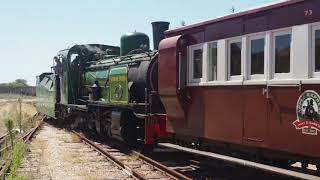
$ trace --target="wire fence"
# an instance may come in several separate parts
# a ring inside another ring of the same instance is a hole
[[[0,94],[19,94],[29,96],[36,96],[36,88],[35,86],[21,87],[12,87],[0,86]]]

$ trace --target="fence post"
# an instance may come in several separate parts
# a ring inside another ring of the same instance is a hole
[[[21,97],[18,98],[19,106],[19,118],[18,119],[19,129],[20,133],[19,131],[20,135],[22,132],[22,101]]]

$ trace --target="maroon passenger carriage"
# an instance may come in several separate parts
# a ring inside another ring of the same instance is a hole
[[[206,147],[216,151],[257,160],[273,160],[278,163],[301,161],[303,167],[310,163],[320,166],[320,70],[320,0],[292,0],[284,1],[206,21],[166,31],[166,39],[161,41],[159,51],[159,92],[167,113],[167,130],[174,138],[176,142]]]

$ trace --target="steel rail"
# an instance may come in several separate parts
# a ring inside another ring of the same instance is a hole
[[[3,139],[8,135],[10,134],[7,132],[1,136],[0,139],[1,140]]]
[[[43,123],[43,119],[35,128],[33,128],[29,131],[24,136],[18,139],[21,140],[21,138],[24,142],[25,143],[26,143],[32,139],[35,133],[39,130]],[[7,167],[6,168],[5,163],[1,165],[0,168],[0,177],[2,177],[7,170],[8,170],[9,166]],[[10,146],[12,145],[8,146],[1,150],[2,151],[6,149],[12,147]]]
[[[102,154],[109,159],[116,163],[116,164],[127,172],[128,172],[136,178],[139,179],[149,179],[137,171],[129,167],[119,160],[112,155],[108,152],[104,150],[101,146],[96,144],[79,133],[73,130],[72,132],[75,134],[82,140],[86,143],[93,147],[94,149]],[[191,179],[187,177],[153,160],[135,151],[131,151],[131,153],[132,153],[138,157],[140,159],[150,165],[151,165],[161,171],[172,177],[174,179],[189,180]]]
[[[167,172],[169,175],[173,176],[178,179],[189,180],[191,180],[192,179],[188,177],[168,167],[167,167],[164,165],[158,162],[151,159],[152,158],[147,157],[136,151],[130,151],[139,158],[150,164],[155,167],[161,171]]]
[[[80,139],[89,145],[97,151],[102,154],[109,159],[115,163],[121,168],[123,169],[128,173],[138,179],[146,179],[143,175],[132,169],[127,166],[119,160],[113,156],[108,152],[106,151],[101,147],[90,140],[83,136],[79,133],[73,130],[72,131],[73,133],[77,135]]]
[[[37,131],[39,130],[43,123],[43,121],[41,121],[36,127],[32,129],[24,136],[21,138],[25,141],[23,142],[26,143],[32,139]]]
[[[259,163],[246,160],[225,155],[209,152],[193,149],[188,148],[173,144],[167,143],[159,143],[158,145],[163,147],[175,149],[185,152],[209,158],[223,161],[232,163],[237,164],[244,167],[247,167],[260,170],[266,172],[274,173],[280,175],[292,178],[304,179],[313,180],[319,180],[320,178],[319,176],[309,175],[311,174],[306,174],[290,170]]]
[[[2,145],[2,144],[5,140],[5,139],[9,134],[9,132],[6,132],[5,134],[0,137],[0,145]]]

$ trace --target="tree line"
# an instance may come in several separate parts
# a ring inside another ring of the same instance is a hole
[[[7,83],[0,83],[0,86],[5,87],[28,87],[29,85],[27,84],[27,80],[23,79],[16,79],[15,81]]]

